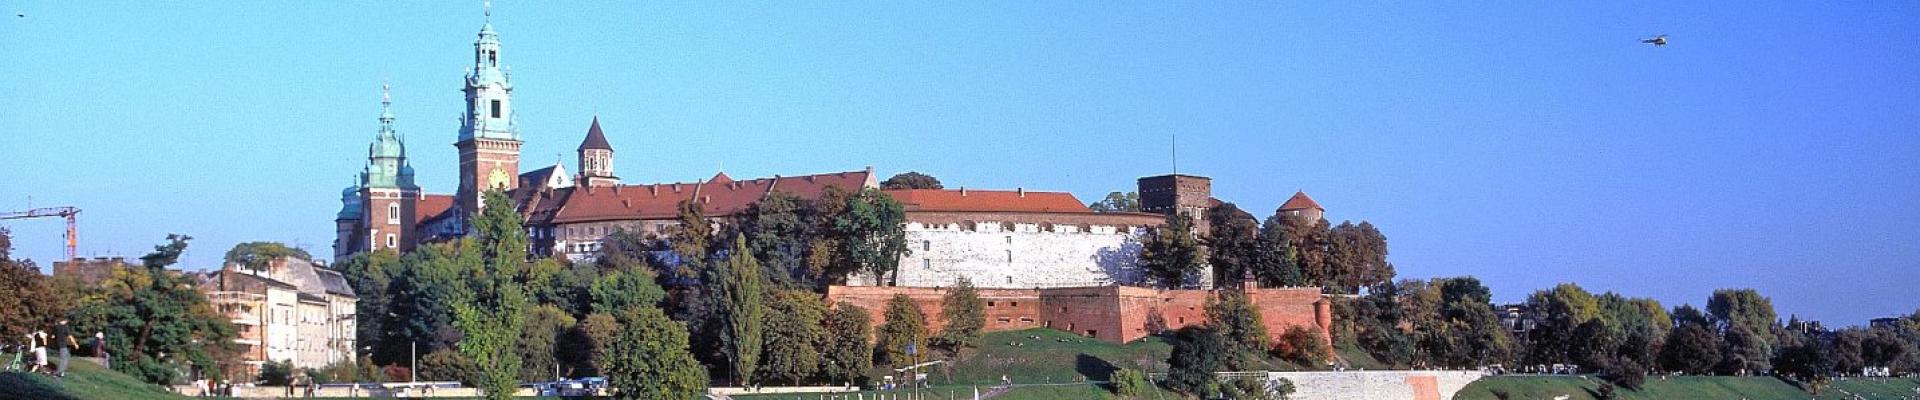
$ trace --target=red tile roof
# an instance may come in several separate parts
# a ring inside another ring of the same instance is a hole
[[[1289,200],[1279,207],[1279,210],[1294,210],[1315,209],[1323,211],[1326,210],[1302,191],[1297,191]]]
[[[415,224],[423,222],[428,219],[439,215],[453,206],[455,199],[454,195],[432,194],[424,194],[417,200],[415,208],[416,213]]]
[[[902,204],[909,211],[1015,212],[1092,213],[1090,209],[1070,193],[1060,192],[1046,192],[961,189],[957,190],[935,189],[902,189],[884,191]]]
[[[575,187],[552,217],[555,223],[640,219],[668,219],[677,216],[677,205],[683,200],[693,200],[700,203],[708,217],[728,216],[744,210],[773,191],[786,192],[804,199],[816,199],[830,186],[849,191],[856,191],[868,186],[872,179],[870,170],[787,177],[762,178],[747,180],[733,180],[720,173],[715,177],[727,179],[708,182],[686,183],[669,183],[607,187]]]

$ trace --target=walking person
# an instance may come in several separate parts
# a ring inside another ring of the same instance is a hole
[[[73,338],[69,322],[66,318],[60,318],[57,322],[53,330],[52,340],[52,345],[58,346],[58,351],[59,357],[55,376],[64,377],[68,367],[71,349],[79,347],[78,342]]]

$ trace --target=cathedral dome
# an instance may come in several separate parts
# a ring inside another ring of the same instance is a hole
[[[339,220],[358,220],[361,215],[361,200],[359,196],[360,187],[357,185],[344,188],[341,194],[341,199],[343,206],[339,212],[337,218]]]

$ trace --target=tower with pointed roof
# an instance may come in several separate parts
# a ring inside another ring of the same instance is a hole
[[[1302,191],[1298,191],[1277,209],[1280,213],[1290,216],[1300,218],[1310,223],[1316,222],[1324,218],[1325,209],[1315,201]]]
[[[455,145],[459,149],[460,167],[460,184],[457,194],[459,205],[468,215],[476,215],[482,206],[483,192],[494,189],[511,190],[518,186],[518,162],[522,143],[511,103],[511,87],[509,70],[501,64],[501,43],[491,24],[489,7],[486,20],[474,45],[474,63],[467,74],[464,87],[467,109],[462,121],[459,138]]]
[[[343,198],[344,207],[338,219],[356,218],[361,222],[360,232],[352,232],[340,243],[352,243],[352,247],[336,247],[336,257],[362,250],[394,249],[401,251],[411,250],[416,242],[417,205],[421,195],[421,189],[415,182],[413,168],[407,160],[407,151],[403,140],[394,128],[395,117],[391,109],[390,93],[383,93],[382,110],[379,130],[369,147],[368,162],[359,178],[357,202]],[[357,210],[350,212],[344,208],[358,205]],[[365,236],[354,237],[364,232]]]
[[[595,116],[582,143],[577,147],[580,177],[576,179],[577,184],[589,187],[604,187],[618,185],[620,180],[614,173],[614,153],[604,134],[596,116]]]

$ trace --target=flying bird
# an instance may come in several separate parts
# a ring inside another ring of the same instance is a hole
[[[1641,40],[1641,43],[1651,44],[1657,47],[1663,46],[1667,44],[1667,35],[1663,34],[1650,38]]]

